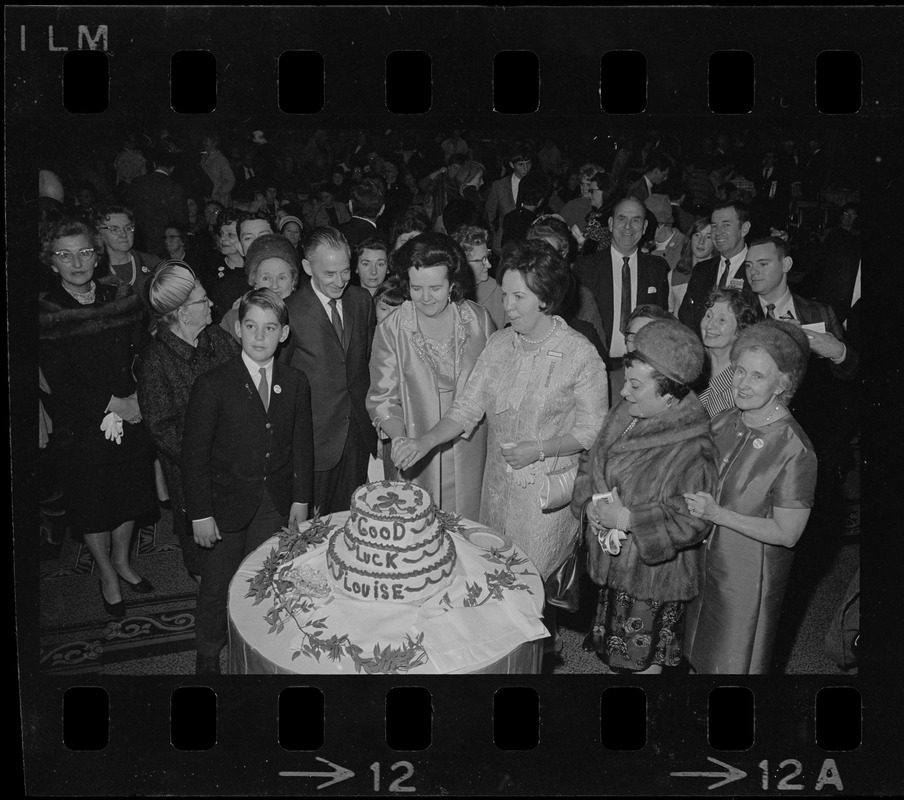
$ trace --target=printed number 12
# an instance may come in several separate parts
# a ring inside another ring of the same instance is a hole
[[[412,777],[414,773],[413,765],[407,761],[400,761],[392,764],[390,768],[393,771],[400,769],[404,771],[404,773],[391,782],[389,789],[390,792],[413,792],[417,790],[412,786],[403,786],[402,783]],[[381,775],[380,762],[375,762],[369,766],[374,775],[373,786],[373,791],[378,792],[381,788],[380,779]]]

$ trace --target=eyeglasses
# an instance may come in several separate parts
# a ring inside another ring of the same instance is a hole
[[[202,303],[206,303],[210,304],[211,302],[208,296],[205,295],[204,297],[198,300],[189,302],[183,304],[183,308],[197,304]]]
[[[93,248],[84,248],[77,251],[62,250],[60,251],[53,251],[52,255],[56,256],[64,265],[71,265],[76,257],[79,263],[91,262],[96,257],[96,250]]]
[[[135,225],[127,225],[123,227],[117,226],[100,226],[97,230],[109,230],[113,235],[118,236],[125,234],[131,234],[135,232]]]
[[[480,264],[490,264],[491,262],[488,255],[478,259],[469,259],[467,263],[475,264],[473,263]]]

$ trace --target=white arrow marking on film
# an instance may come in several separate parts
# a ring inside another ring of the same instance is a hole
[[[735,767],[720,761],[711,757],[706,757],[709,761],[722,767],[729,771],[725,772],[674,772],[670,773],[671,776],[680,777],[704,777],[721,778],[723,779],[707,787],[709,789],[713,789],[741,779],[746,777],[747,773]]]
[[[281,771],[278,773],[280,777],[327,777],[331,779],[315,787],[319,790],[332,784],[340,782],[354,776],[354,772],[331,762],[323,758],[315,757],[319,761],[323,762],[333,768],[334,772],[305,772]]]

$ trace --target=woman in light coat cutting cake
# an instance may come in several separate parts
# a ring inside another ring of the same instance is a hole
[[[593,443],[607,413],[606,369],[594,347],[556,315],[568,286],[568,267],[560,255],[544,241],[510,243],[504,250],[500,271],[506,314],[512,326],[493,335],[477,362],[465,388],[440,422],[418,438],[394,442],[393,461],[404,470],[442,443],[472,431],[486,415],[490,427],[479,521],[509,536],[534,563],[545,581],[568,556],[574,544],[576,524],[568,509],[570,494],[559,508],[543,509],[540,500],[548,472],[562,472],[577,465],[579,454]]]
[[[485,308],[463,298],[472,272],[460,247],[450,237],[437,233],[424,233],[412,239],[392,255],[393,277],[408,300],[381,322],[375,333],[370,364],[371,385],[367,400],[368,411],[381,436],[402,443],[406,436],[419,436],[432,428],[460,395],[495,326]],[[428,489],[439,507],[474,520],[479,515],[488,426],[479,423],[467,436],[459,436],[409,465],[400,477]],[[386,458],[387,477],[396,478],[391,460]]]

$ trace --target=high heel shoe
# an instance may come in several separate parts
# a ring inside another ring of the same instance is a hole
[[[99,588],[104,608],[107,613],[112,616],[121,619],[126,617],[126,607],[124,601],[122,600],[112,604],[108,602],[103,589],[103,582],[99,581]]]
[[[154,590],[154,586],[145,578],[139,575],[139,580],[137,583],[133,583],[117,572],[121,579],[133,590],[139,593],[144,594],[150,593]]]
[[[146,579],[140,576],[140,581],[137,583],[132,583],[124,578],[122,580],[133,590],[139,593],[144,594],[150,593],[154,591],[154,586]]]

